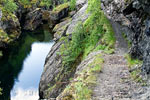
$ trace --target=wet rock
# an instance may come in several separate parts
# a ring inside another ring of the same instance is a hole
[[[3,55],[2,51],[1,50],[0,53],[0,59]]]

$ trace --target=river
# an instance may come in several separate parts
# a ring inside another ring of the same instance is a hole
[[[4,54],[3,58],[0,59],[0,87],[4,90],[2,91],[3,95],[1,97],[0,95],[0,100],[10,100],[8,99],[15,100],[38,100],[39,96],[38,95],[38,88],[40,80],[40,77],[42,73],[45,61],[45,59],[47,55],[54,43],[52,40],[52,35],[51,35],[49,30],[43,26],[44,27],[40,28],[35,32],[22,32],[22,38],[17,42],[10,46],[10,48],[4,52]]]

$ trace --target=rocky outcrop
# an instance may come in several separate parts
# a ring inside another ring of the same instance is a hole
[[[72,77],[72,74],[73,76],[76,69],[76,67],[75,67],[67,73],[65,73],[65,70],[67,70],[64,65],[63,67],[62,60],[62,56],[58,55],[60,54],[58,53],[62,51],[60,50],[62,45],[65,45],[65,41],[62,38],[58,41],[57,41],[48,55],[46,59],[45,65],[43,73],[41,77],[39,89],[39,94],[41,99],[46,98],[56,98],[63,90],[68,83],[70,77]],[[56,26],[54,29],[55,32],[56,30],[55,37],[57,40],[62,36],[65,36],[65,40],[70,41],[68,40],[72,38],[70,36],[66,36],[66,31],[71,33],[69,33],[70,35],[73,31],[73,27],[74,29],[76,25],[77,25],[79,21],[83,21],[83,22],[88,18],[88,14],[86,13],[87,5],[86,3],[73,17],[70,23],[70,19],[63,22],[57,25]],[[60,36],[57,37],[56,34],[58,34],[58,32],[62,32]],[[64,25],[62,28],[62,24],[65,24],[63,23],[67,23],[65,27]]]
[[[52,6],[60,5],[54,9],[56,10],[52,10],[52,8],[50,7],[45,8],[47,7],[45,5],[41,6],[40,7],[40,2],[43,2],[39,0],[33,1],[33,0],[27,4],[21,1],[15,1],[15,2],[18,7],[18,8],[16,11],[12,12],[9,14],[6,12],[5,11],[3,15],[1,10],[0,15],[1,19],[0,24],[0,49],[6,48],[10,42],[12,42],[17,39],[18,39],[21,34],[21,29],[32,31],[33,31],[39,27],[41,25],[42,25],[45,20],[49,23],[49,27],[52,28],[57,22],[58,21],[64,17],[66,17],[68,14],[69,6],[66,2],[66,4],[58,5],[64,2],[61,0],[52,0],[51,5]]]
[[[31,31],[35,30],[38,26],[42,24],[42,10],[40,8],[36,8],[34,11],[30,12],[26,15],[24,29],[26,30],[30,30]]]
[[[53,32],[55,33],[54,36],[54,40],[57,41],[62,37],[66,35],[66,31],[72,19],[68,17],[69,18],[64,19],[66,20],[58,24],[54,27]]]
[[[69,9],[69,4],[67,3],[63,3],[65,4],[62,4],[58,6],[52,11],[50,13],[50,19],[53,21],[58,21],[64,17],[67,16]]]
[[[3,18],[0,22],[0,48],[6,48],[9,43],[19,38],[21,31],[20,23],[19,22],[18,18],[14,15],[13,14],[11,18],[7,17],[6,16],[4,20]]]
[[[51,29],[52,28],[53,28],[54,25],[59,22],[59,20],[67,16],[69,11],[69,4],[67,3],[63,4],[62,4],[58,6],[52,11],[44,10],[40,8],[36,8],[36,9],[30,12],[26,15],[24,29],[27,30],[33,31],[34,30],[41,25],[42,25],[43,21],[47,21]]]

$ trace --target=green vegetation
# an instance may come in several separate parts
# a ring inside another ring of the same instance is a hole
[[[7,43],[11,42],[11,40],[7,33],[5,32],[1,29],[0,30],[0,40],[5,43]]]
[[[141,65],[142,63],[143,62],[138,59],[135,59],[131,58],[131,57],[128,53],[126,56],[125,54],[126,60],[127,58],[129,68],[131,68],[135,66],[136,65]]]
[[[9,19],[14,17],[13,13],[17,10],[18,7],[14,1],[15,0],[1,0],[0,3],[0,9],[1,9],[3,14],[2,19],[3,20]]]
[[[31,1],[27,0],[18,0],[19,3],[25,8],[30,8],[31,6]]]
[[[80,22],[78,24],[76,27],[75,31],[72,34],[72,38],[70,41],[67,36],[59,40],[64,42],[65,43],[61,45],[60,52],[57,54],[61,55],[63,61],[61,62],[63,63],[62,67],[63,73],[59,73],[57,77],[55,79],[56,82],[63,82],[63,78],[68,76],[75,70],[77,65],[81,62],[81,60],[85,59],[85,57],[87,57],[89,53],[95,50],[113,51],[112,49],[114,48],[115,40],[114,34],[113,30],[109,21],[105,16],[100,6],[101,4],[100,0],[89,0],[88,3],[88,8],[87,12],[91,14],[88,18],[84,23]],[[91,90],[88,89],[87,85],[85,85],[85,82],[92,81],[93,83],[95,79],[96,79],[94,75],[92,73],[88,78],[89,80],[82,78],[82,76],[77,78],[77,80],[79,80],[82,82],[74,82],[74,87],[73,91],[75,91],[76,96],[72,96],[76,98],[78,98],[74,100],[90,100],[88,99],[83,99],[86,98],[90,98]],[[89,69],[85,71],[83,71],[84,74],[88,73],[94,70],[100,70],[100,65],[102,64],[96,64],[98,63],[94,62],[94,68],[89,67]],[[56,87],[50,85],[51,87],[49,88],[52,90],[51,86],[55,88],[52,88],[55,89]],[[100,58],[97,62],[101,62]]]
[[[0,51],[0,57],[4,56],[3,55],[2,51]]]
[[[65,4],[61,4],[56,7],[53,9],[53,13],[58,13],[64,9],[67,8],[69,8],[69,4],[67,3],[63,3]]]
[[[3,4],[4,2],[4,6],[3,11],[6,11],[8,13],[12,13],[17,10],[17,6],[18,7],[14,1],[12,0],[4,0]]]
[[[133,0],[123,0],[127,3],[129,3]]]
[[[127,42],[128,44],[128,48],[132,47],[130,46],[132,45],[130,40],[128,38],[127,40],[127,35],[124,33],[122,33],[124,38]]]
[[[76,0],[71,0],[70,3],[70,10],[72,11],[76,9]]]
[[[76,31],[72,33],[72,39],[71,41],[65,40],[65,45],[62,45],[61,50],[62,51],[61,54],[63,58],[63,62],[64,66],[66,66],[71,67],[72,65],[75,61],[78,58],[82,55],[83,55],[82,58],[84,58],[92,51],[96,48],[96,50],[111,50],[114,48],[115,38],[113,32],[113,30],[108,20],[105,16],[103,12],[101,11],[100,6],[100,1],[98,0],[89,0],[89,4],[88,11],[89,13],[90,11],[91,15],[82,25],[81,21],[76,28],[75,30]],[[97,45],[97,44],[100,40],[100,44]]]
[[[48,9],[52,4],[52,0],[41,0],[40,5],[41,6],[46,6]]]
[[[66,88],[63,92],[62,95],[62,97],[57,97],[60,98],[63,100],[91,100],[92,98],[91,99],[92,93],[92,89],[91,87],[95,85],[96,85],[96,80],[97,74],[95,74],[100,72],[102,67],[101,65],[103,64],[104,60],[102,59],[100,54],[95,57],[93,62],[85,67],[82,71],[78,73],[77,77],[73,80],[71,82]]]
[[[143,84],[144,86],[145,84],[144,80],[143,82],[141,75],[140,77],[141,69],[137,69],[139,68],[136,69],[131,72],[131,77],[137,82],[139,82]],[[138,67],[138,65],[142,65],[142,61],[141,61],[137,59],[132,59],[130,55],[128,55],[130,54],[126,55],[126,57],[128,64],[128,65],[131,70],[133,66],[134,68],[137,64]]]
[[[2,89],[0,87],[0,95],[2,95]]]

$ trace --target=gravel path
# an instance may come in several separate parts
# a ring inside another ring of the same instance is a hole
[[[116,47],[115,54],[109,55],[103,55],[105,63],[104,61],[104,63],[102,71],[98,76],[97,83],[96,87],[94,89],[93,98],[92,100],[147,100],[145,99],[139,99],[138,96],[138,95],[143,93],[143,91],[144,91],[142,87],[136,83],[131,79],[127,64],[127,62],[124,56],[127,53],[128,49],[127,50],[128,46],[127,43],[123,37],[121,33],[122,33],[120,29],[121,29],[119,25],[119,24],[114,23],[112,22],[113,27],[115,32],[116,42],[115,49]],[[150,99],[146,99],[149,100],[150,100]]]

